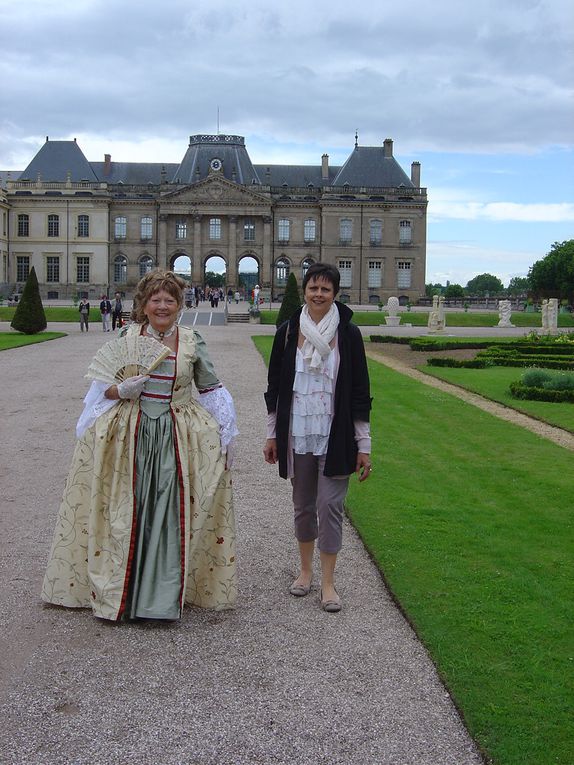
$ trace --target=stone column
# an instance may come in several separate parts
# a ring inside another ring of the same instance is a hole
[[[168,266],[167,261],[167,230],[168,216],[164,214],[159,214],[158,241],[158,245],[157,256],[158,262],[157,264],[160,269],[167,270]]]
[[[228,264],[226,275],[226,288],[230,286],[234,289],[236,289],[238,282],[237,246],[237,216],[228,216],[229,226]]]
[[[265,285],[269,284],[270,289],[273,289],[272,266],[272,249],[271,245],[272,241],[272,233],[271,229],[272,219],[270,216],[263,216],[263,239],[262,260],[259,278],[260,280],[259,284]]]
[[[202,261],[201,238],[201,226],[202,216],[197,214],[193,216],[193,228],[192,265],[192,283],[195,285],[203,285],[204,277]]]

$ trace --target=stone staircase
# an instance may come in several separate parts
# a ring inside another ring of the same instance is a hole
[[[245,323],[249,323],[249,313],[233,313],[229,312],[227,316],[227,324]]]

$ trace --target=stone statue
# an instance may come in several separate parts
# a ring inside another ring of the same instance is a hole
[[[543,299],[541,306],[541,313],[542,329],[545,333],[549,331],[548,316],[548,299]]]
[[[498,327],[515,327],[511,322],[511,300],[499,300],[498,304],[499,318]]]
[[[398,309],[400,304],[398,298],[393,296],[388,298],[386,309],[387,311],[387,316],[385,316],[385,323],[389,326],[398,326],[400,323],[400,316],[398,316]]]
[[[547,329],[549,333],[556,333],[558,328],[557,326],[558,322],[558,298],[551,298],[547,300],[548,304],[547,313],[547,321],[548,325]]]
[[[429,314],[428,325],[428,329],[431,333],[444,331],[446,324],[444,305],[444,297],[435,295],[433,297],[433,305]]]

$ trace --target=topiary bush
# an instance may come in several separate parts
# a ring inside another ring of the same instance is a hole
[[[284,322],[291,318],[291,317],[301,306],[301,301],[295,275],[293,272],[290,272],[287,282],[285,293],[276,320],[276,326],[278,327]]]
[[[10,326],[17,331],[31,335],[45,330],[47,326],[47,322],[39,290],[38,282],[34,267],[32,267],[30,271],[20,299],[17,306]]]
[[[543,387],[543,384],[554,377],[551,372],[541,369],[533,368],[524,372],[521,378],[521,383],[529,387]]]

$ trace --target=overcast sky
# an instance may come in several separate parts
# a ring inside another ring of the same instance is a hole
[[[101,162],[106,152],[116,161],[181,161],[191,134],[218,131],[222,132],[243,135],[253,163],[318,164],[326,151],[332,164],[342,164],[353,148],[356,129],[360,145],[380,145],[385,137],[393,137],[395,156],[409,174],[411,162],[419,159],[429,196],[427,282],[465,283],[479,272],[496,273],[506,284],[511,276],[522,275],[558,241],[574,238],[574,13],[572,0],[481,0],[472,4],[455,0],[412,0],[408,4],[371,0],[353,3],[347,0],[107,0],[0,0],[0,170],[23,170],[49,135],[53,139],[76,138],[87,159]]]

